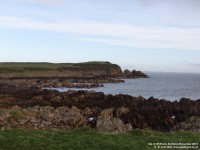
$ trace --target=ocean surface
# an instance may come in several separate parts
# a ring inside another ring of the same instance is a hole
[[[94,90],[98,92],[103,92],[106,94],[126,94],[134,96],[142,96],[146,98],[148,98],[152,96],[156,98],[169,100],[174,101],[174,100],[178,100],[183,97],[189,98],[195,100],[200,99],[200,74],[178,73],[146,73],[151,77],[149,78],[129,79],[125,79],[125,83],[112,83],[104,84],[104,87],[95,88],[91,89],[77,89],[80,90]],[[67,88],[56,88],[57,90],[62,91],[66,91],[69,89]],[[70,89],[73,90],[75,89]]]

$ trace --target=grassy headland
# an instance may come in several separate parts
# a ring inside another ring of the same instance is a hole
[[[40,62],[36,63],[30,62],[20,63],[14,62],[8,63],[10,62],[4,63],[0,63],[0,73],[13,73],[18,72],[35,71],[62,71],[66,70],[81,71],[94,70],[98,70],[96,69],[102,70],[114,67],[117,68],[118,68],[118,66],[109,62],[92,61],[92,62],[74,63],[54,63]]]
[[[111,62],[91,61],[93,62],[73,63],[51,63],[41,62],[35,63],[31,62],[23,63],[17,63],[13,62],[9,63],[10,62],[4,63],[0,63],[0,77],[16,77],[20,76],[29,77],[39,77],[37,76],[43,77],[54,76],[71,77],[75,77],[91,75],[119,75],[122,73],[121,69],[118,65],[110,63]]]

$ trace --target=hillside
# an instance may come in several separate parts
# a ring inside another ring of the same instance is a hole
[[[104,76],[121,75],[122,73],[121,69],[118,65],[107,62],[93,61],[93,62],[73,63],[48,63],[44,62],[36,63],[27,63],[0,63],[0,77],[2,78],[17,77],[83,77]]]

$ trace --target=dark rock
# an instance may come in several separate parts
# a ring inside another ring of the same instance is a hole
[[[108,116],[120,119],[124,124],[130,123],[133,128],[150,128],[162,131],[166,131],[166,118],[168,123],[172,122],[168,119],[175,116],[175,125],[185,121],[189,118],[193,116],[200,116],[200,100],[181,99],[180,101],[175,101],[171,102],[166,100],[160,100],[153,97],[146,99],[142,97],[134,97],[127,95],[120,94],[116,95],[105,95],[103,92],[77,91],[59,92],[55,90],[43,90],[36,88],[18,88],[6,87],[4,88],[0,88],[0,108],[11,108],[16,105],[22,108],[34,107],[38,105],[41,106],[48,106],[53,108],[66,107],[70,109],[74,106],[80,111],[80,113],[86,120],[91,117]],[[72,128],[68,123],[66,128]],[[169,113],[166,116],[166,110]],[[71,121],[74,122],[73,118]],[[66,124],[62,123],[64,125]]]
[[[198,133],[200,133],[200,117],[196,116],[193,116],[191,117],[185,121],[183,122],[178,124],[171,129],[174,131],[179,131],[181,130],[186,131],[190,131]]]
[[[140,71],[136,71],[136,70],[131,71],[127,69],[126,70],[125,68],[124,73],[125,78],[149,78],[147,77],[149,76],[144,73]]]

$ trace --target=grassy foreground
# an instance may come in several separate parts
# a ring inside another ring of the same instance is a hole
[[[95,149],[102,150],[126,150],[130,149],[133,150],[137,150],[154,149],[153,146],[147,145],[153,143],[196,143],[200,141],[200,134],[188,132],[179,132],[163,133],[155,131],[149,130],[135,130],[129,133],[123,134],[111,134],[99,133],[92,129],[82,128],[83,129],[78,129],[70,131],[48,130],[42,130],[44,131],[36,130],[19,129],[15,129],[0,131],[0,150],[29,150],[33,149],[62,150],[93,150],[97,150]]]

